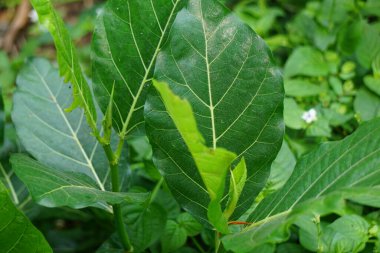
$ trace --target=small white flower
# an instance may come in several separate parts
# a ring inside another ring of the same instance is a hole
[[[38,22],[38,15],[37,13],[34,9],[30,11],[28,17],[29,15],[29,17],[31,21],[31,22],[36,23]]]
[[[317,111],[314,108],[310,109],[310,110],[303,113],[302,118],[305,122],[309,124],[317,120]]]

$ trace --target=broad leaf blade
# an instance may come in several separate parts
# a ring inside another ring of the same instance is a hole
[[[269,173],[270,165],[281,145],[283,133],[282,111],[283,91],[281,76],[274,66],[269,50],[263,41],[247,26],[242,23],[237,17],[215,0],[206,1],[192,0],[176,17],[167,43],[160,52],[156,65],[155,76],[158,80],[166,82],[177,95],[188,100],[193,108],[199,129],[208,147],[221,147],[238,154],[238,158],[245,157],[248,169],[247,181],[235,214],[235,218],[241,215],[252,203],[264,185]],[[145,106],[147,131],[154,150],[154,161],[165,177],[172,192],[183,207],[201,219],[205,219],[209,199],[202,180],[181,136],[170,119],[161,100],[153,89]]]
[[[70,86],[64,83],[62,79],[58,76],[58,71],[52,67],[50,63],[45,60],[39,59],[35,59],[25,65],[21,71],[17,79],[18,89],[15,93],[14,98],[15,103],[12,116],[18,135],[27,151],[43,164],[55,169],[57,173],[61,172],[70,173],[79,177],[86,177],[93,182],[90,184],[96,189],[103,191],[111,188],[110,185],[110,173],[107,159],[104,152],[84,120],[84,115],[81,110],[77,110],[67,113],[63,110],[72,102]],[[125,170],[125,166],[120,169]]]
[[[341,141],[324,143],[316,150],[303,157],[296,166],[293,173],[287,182],[281,190],[274,194],[263,200],[253,212],[248,220],[253,221],[257,221],[284,211],[291,209],[297,204],[309,199],[313,199],[339,189],[355,186],[371,186],[380,184],[380,120],[379,118],[363,124],[357,129],[355,133]]]
[[[48,253],[53,252],[43,236],[33,225],[24,214],[15,207],[10,198],[6,189],[0,181],[0,238],[1,252],[19,252],[42,253]]]
[[[143,107],[146,95],[146,89],[151,79],[157,54],[164,43],[175,15],[184,0],[147,0],[143,1],[127,0],[110,0],[106,5],[98,19],[92,43],[93,72],[95,87],[95,92],[101,108],[105,111],[109,102],[112,88],[114,83],[115,89],[113,116],[115,130],[124,137],[134,131],[139,131],[143,129]]]
[[[51,207],[66,206],[74,208],[83,208],[88,206],[92,206],[104,209],[110,211],[108,204],[118,204],[124,202],[143,202],[148,196],[147,194],[131,193],[118,193],[106,191],[102,191],[96,188],[92,179],[86,175],[78,173],[76,174],[47,167],[27,156],[20,154],[16,154],[11,157],[12,166],[15,172],[26,185],[30,192],[36,202],[44,206]]]
[[[40,22],[45,25],[51,34],[54,40],[55,46],[57,50],[57,57],[61,75],[65,77],[65,81],[73,84],[73,100],[71,105],[69,110],[73,110],[78,107],[83,107],[88,122],[94,134],[97,134],[96,126],[97,118],[97,112],[93,100],[91,91],[80,66],[75,46],[72,41],[67,29],[66,28],[63,21],[56,12],[50,0],[31,0],[32,5],[37,12]]]
[[[296,205],[294,209],[272,216],[265,220],[253,224],[241,232],[225,236],[222,240],[223,244],[227,250],[240,253],[262,253],[262,247],[272,247],[276,244],[286,241],[290,235],[290,226],[297,223],[303,219],[309,219],[335,213],[343,216],[352,213],[349,212],[346,199],[368,206],[377,207],[380,205],[380,187],[372,187],[356,188],[339,190],[316,199],[312,199],[303,203]]]
[[[236,157],[236,154],[221,148],[210,148],[205,145],[205,140],[199,132],[192,109],[188,101],[182,99],[174,94],[170,89],[166,83],[161,83],[153,81],[154,87],[158,90],[165,105],[165,107],[187,146],[192,156],[203,181],[205,185],[211,201],[208,207],[208,217],[212,224],[217,228],[223,227],[222,231],[228,231],[226,219],[222,219],[222,212],[220,204],[223,197],[227,173],[232,163]]]

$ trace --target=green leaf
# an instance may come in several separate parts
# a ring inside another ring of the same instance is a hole
[[[365,219],[360,216],[356,215],[345,215],[326,227],[323,235],[321,239],[323,243],[322,248],[324,252],[361,252],[365,247],[365,245],[369,238],[368,236],[368,232],[370,225]]]
[[[375,25],[371,24],[364,24],[363,32],[362,37],[357,48],[356,49],[356,56],[359,62],[362,66],[366,68],[370,68],[373,61],[380,53],[380,43],[378,43],[380,39],[380,34],[379,27]]]
[[[306,128],[307,124],[306,123],[302,118],[304,111],[303,109],[299,107],[296,101],[292,98],[285,98],[284,103],[284,120],[287,127],[294,129],[301,129]]]
[[[233,170],[230,177],[230,186],[228,196],[229,194],[229,199],[225,210],[224,211],[224,216],[228,219],[233,213],[235,209],[239,199],[244,187],[247,177],[247,170],[245,161],[244,156]]]
[[[289,79],[284,81],[285,91],[286,95],[290,96],[299,97],[318,96],[318,95],[326,90],[322,86],[318,85],[315,84],[306,79]]]
[[[359,18],[358,20],[354,20],[350,21],[343,25],[338,35],[338,49],[342,52],[347,55],[352,55],[355,51],[361,39],[363,31],[363,23],[361,19]]]
[[[167,217],[165,212],[163,208],[155,203],[153,203],[147,206],[145,205],[128,205],[123,208],[123,211],[128,233],[130,237],[135,252],[141,252],[150,246],[158,240],[164,232]]]
[[[284,128],[282,120],[283,100],[283,90],[280,72],[275,68],[271,54],[264,41],[227,9],[215,0],[204,1],[190,0],[186,8],[179,12],[172,26],[168,41],[161,50],[156,63],[155,79],[168,83],[174,93],[187,100],[191,104],[199,130],[205,141],[205,146],[215,149],[218,147],[227,149],[237,154],[236,163],[244,156],[247,166],[247,181],[232,219],[240,217],[251,205],[257,195],[264,186],[270,170],[270,165],[281,145]],[[207,207],[210,201],[208,191],[183,138],[168,114],[160,97],[152,88],[145,106],[146,127],[153,149],[155,165],[160,169],[176,199],[186,210],[205,222],[207,215]],[[221,178],[224,174],[224,167],[217,172]]]
[[[358,115],[360,120],[365,121],[367,121],[380,116],[380,97],[376,95],[364,88],[361,88],[357,93],[354,102],[354,107],[355,111]]]
[[[367,88],[368,88],[373,92],[380,96],[380,78],[376,78],[371,76],[365,76],[364,78],[364,82]]]
[[[380,188],[378,187],[369,187],[345,189],[339,190],[318,198],[309,200],[305,202],[298,204],[292,209],[267,218],[251,225],[239,233],[228,235],[222,238],[222,242],[226,249],[234,252],[245,253],[262,253],[262,247],[272,247],[276,244],[286,241],[290,235],[290,228],[292,224],[299,224],[303,219],[314,220],[320,217],[335,213],[344,217],[349,213],[346,200],[355,201],[359,200],[359,203],[374,207],[380,206]],[[344,228],[338,231],[350,236],[350,232],[358,233],[363,236],[363,226],[352,226],[353,230],[347,230]],[[356,252],[354,251],[325,251],[328,252]]]
[[[178,249],[183,246],[186,242],[187,236],[186,230],[182,227],[176,222],[171,220],[169,220],[166,224],[165,231],[162,237],[161,236],[162,247],[162,251],[163,253],[172,252]]]
[[[287,182],[281,190],[274,194],[263,200],[252,213],[249,219],[251,221],[258,221],[274,215],[291,209],[298,203],[324,195],[338,189],[354,186],[368,186],[380,184],[380,148],[379,144],[380,138],[380,118],[362,124],[353,134],[341,141],[331,142],[324,143],[317,149],[302,158],[298,163],[293,173]]]
[[[65,106],[70,106],[67,110],[71,111],[78,107],[83,108],[86,116],[87,121],[95,135],[98,135],[96,126],[97,120],[97,113],[90,88],[80,66],[75,46],[73,43],[61,17],[56,12],[50,0],[31,0],[32,5],[38,14],[39,22],[46,26],[53,38],[57,53],[57,58],[60,69],[60,74],[65,78],[65,82],[70,82],[72,85],[73,100],[71,106],[68,104]]]
[[[16,208],[12,202],[4,185],[0,181],[0,232],[1,252],[19,252],[42,253],[48,253],[53,252],[43,236],[33,225],[23,213]]]
[[[216,221],[216,223],[211,223],[217,228],[223,227],[222,231],[228,231],[226,222],[221,219],[222,213],[219,202],[222,201],[225,185],[226,176],[231,164],[236,158],[236,154],[221,148],[210,148],[205,145],[205,140],[198,130],[197,124],[191,107],[188,101],[184,100],[172,93],[169,87],[166,83],[159,83],[154,80],[153,83],[155,88],[159,91],[165,107],[188,148],[201,176],[202,180],[206,187],[210,199],[210,203],[208,209],[208,216],[211,222]],[[245,164],[243,161],[243,167]]]
[[[264,197],[268,195],[273,193],[281,188],[287,181],[291,175],[296,164],[296,159],[294,155],[290,149],[286,141],[283,142],[282,146],[276,158],[273,162],[271,168],[271,172],[267,184],[264,189],[262,193]]]
[[[197,235],[203,230],[203,226],[194,218],[189,214],[187,213],[180,213],[182,214],[178,215],[177,220],[178,224],[185,229],[188,236],[193,236]]]
[[[45,60],[39,59],[34,59],[26,64],[20,73],[17,80],[18,88],[14,96],[14,107],[12,117],[17,130],[17,133],[27,151],[43,164],[52,169],[52,176],[61,173],[70,173],[75,177],[87,178],[90,182],[94,190],[99,190],[103,191],[111,189],[110,171],[106,155],[89,128],[85,122],[83,112],[79,110],[75,110],[70,113],[65,113],[64,108],[71,103],[71,93],[70,86],[65,84],[59,76],[58,71],[52,67],[50,63]],[[16,172],[21,179],[23,173],[29,173],[21,168]],[[120,170],[125,170],[125,161],[121,161],[122,163]],[[72,203],[73,206],[77,205],[81,205],[81,203]],[[125,178],[121,177],[121,184]],[[97,125],[101,125],[100,121]]]
[[[148,194],[130,193],[117,193],[106,191],[102,191],[96,188],[92,179],[85,175],[79,173],[75,174],[71,172],[61,171],[47,167],[27,156],[20,154],[15,154],[10,159],[13,169],[20,179],[25,183],[33,198],[36,202],[44,206],[51,207],[66,206],[74,208],[80,208],[92,206],[111,211],[110,207],[106,204],[118,204],[124,202],[132,203],[135,202],[143,202],[148,198]]]
[[[288,78],[295,76],[309,76],[316,77],[321,76],[325,76],[329,73],[329,68],[322,54],[317,50],[313,48],[309,47],[300,47],[295,49],[290,56],[287,61],[284,68],[284,76]]]
[[[185,0],[151,0],[141,1],[119,0],[110,0],[106,4],[98,18],[92,42],[92,64],[95,94],[104,113],[110,101],[111,90],[114,86],[115,91],[113,101],[113,112],[114,128],[122,137],[144,130],[143,107],[146,96],[146,89],[151,82],[156,58],[159,51],[165,42],[173,20],[178,10]]]

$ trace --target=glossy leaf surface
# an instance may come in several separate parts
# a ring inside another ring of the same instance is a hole
[[[19,252],[42,253],[48,253],[53,252],[49,245],[46,241],[41,232],[37,230],[24,214],[16,208],[8,194],[7,190],[0,181],[0,238],[1,252]]]
[[[237,154],[237,160],[244,156],[247,164],[247,181],[238,204],[235,216],[241,215],[251,204],[264,185],[269,173],[270,165],[281,145],[283,132],[282,112],[283,90],[281,76],[275,67],[269,50],[261,38],[216,0],[205,1],[191,0],[185,8],[179,12],[173,24],[168,42],[161,51],[156,62],[155,78],[168,83],[172,91],[189,102],[194,112],[199,131],[205,139],[206,146],[213,148],[225,148]],[[201,219],[205,219],[209,200],[207,191],[200,175],[183,139],[170,118],[158,94],[153,89],[145,106],[147,131],[153,146],[155,164],[162,172],[174,195],[184,208]]]
[[[113,86],[115,87],[113,113],[114,129],[123,136],[127,135],[134,131],[143,130],[143,107],[146,96],[146,87],[150,84],[157,55],[164,43],[175,15],[184,0],[147,0],[143,1],[129,0],[110,0],[107,4],[98,18],[92,43],[92,53],[95,94],[104,113],[109,103],[110,97]]]

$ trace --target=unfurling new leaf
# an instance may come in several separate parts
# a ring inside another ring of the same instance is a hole
[[[225,181],[229,170],[233,161],[237,158],[236,154],[222,148],[210,148],[205,145],[205,140],[199,132],[195,118],[189,102],[180,98],[173,93],[167,84],[154,81],[154,86],[159,92],[162,98],[166,108],[174,123],[186,144],[193,158],[204,183],[210,198],[210,202],[208,208],[208,217],[211,223],[220,231],[224,233],[228,233],[227,218],[223,215],[220,203],[223,197],[225,186]],[[230,190],[231,196],[231,200],[228,206],[227,217],[233,212],[240,194],[245,182],[246,170],[244,158],[235,169],[231,177],[237,179],[231,179],[233,185]]]

